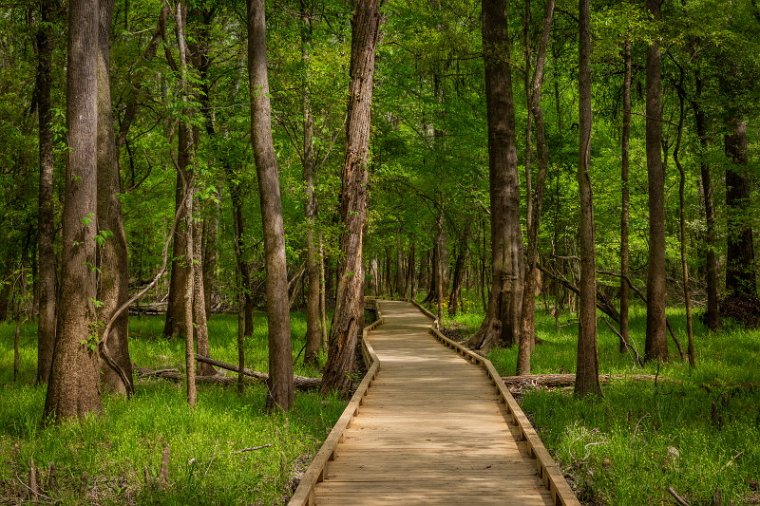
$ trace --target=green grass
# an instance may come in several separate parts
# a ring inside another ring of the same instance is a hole
[[[139,380],[136,394],[131,401],[116,397],[104,397],[104,414],[79,423],[69,422],[57,427],[42,427],[44,388],[33,386],[36,360],[35,327],[27,324],[22,330],[21,373],[17,382],[12,382],[12,325],[0,323],[0,504],[24,502],[28,496],[30,461],[34,460],[42,493],[56,504],[280,504],[290,492],[290,481],[295,469],[314,454],[345,406],[344,400],[312,393],[298,393],[295,406],[289,413],[265,413],[266,389],[261,385],[249,386],[241,398],[233,388],[199,384],[198,406],[192,413],[186,405],[183,385],[161,380]],[[163,323],[160,317],[131,318],[131,352],[133,361],[140,367],[183,367],[183,344],[159,338]],[[221,360],[236,362],[236,318],[220,315],[210,321],[212,355]],[[256,319],[255,336],[246,342],[247,367],[266,371],[266,322],[262,315]],[[302,314],[293,313],[294,355],[301,349],[305,327]],[[158,480],[163,448],[170,447],[169,483],[164,486]],[[235,454],[239,449],[268,444],[273,446],[254,451]],[[300,368],[297,373],[315,375],[317,371]]]
[[[726,504],[760,504],[758,485],[760,476],[760,331],[749,331],[730,325],[718,333],[710,334],[695,319],[697,366],[693,371],[680,358],[669,336],[671,362],[660,367],[658,382],[615,381],[603,386],[604,398],[578,399],[568,390],[534,390],[525,393],[520,402],[534,423],[546,445],[568,473],[581,499],[588,504],[631,505],[674,504],[666,489],[671,486],[693,505],[711,505],[717,492]],[[534,373],[574,373],[577,341],[577,321],[565,313],[557,322],[542,311],[537,316],[537,333],[542,341],[533,354],[532,369]],[[658,373],[657,364],[648,364],[643,370],[635,366],[630,355],[618,353],[617,337],[600,321],[598,336],[599,364],[601,373],[627,374]],[[514,374],[517,349],[494,349],[488,356],[502,375]],[[463,335],[474,333],[482,320],[482,313],[470,312],[445,321],[445,326],[458,328]],[[631,334],[639,352],[643,353],[645,326],[645,308],[634,307],[631,316]],[[672,308],[668,314],[685,350],[684,313]]]

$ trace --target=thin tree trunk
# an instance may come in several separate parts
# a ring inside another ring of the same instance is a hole
[[[204,220],[200,219],[201,211],[199,202],[197,198],[194,203],[193,242],[193,317],[194,335],[198,354],[207,357],[211,357],[205,299],[205,280],[206,276],[203,267]],[[206,363],[198,363],[196,367],[197,374],[204,376],[215,375],[216,371],[212,366]]]
[[[679,117],[677,131],[677,138],[673,153],[673,159],[679,173],[679,237],[684,299],[686,315],[689,365],[693,368],[696,364],[696,358],[694,344],[693,327],[691,305],[691,297],[689,285],[689,279],[688,262],[686,248],[685,190],[686,178],[685,171],[680,161],[680,151],[683,134],[684,119],[685,115],[684,108],[685,98],[682,92],[684,80],[684,70],[681,68],[680,79],[680,83],[678,87],[679,107]]]
[[[164,336],[168,338],[177,338],[185,334],[184,313],[185,287],[188,286],[187,279],[189,272],[189,262],[186,256],[188,237],[189,232],[186,226],[187,220],[184,214],[187,209],[185,202],[189,189],[185,187],[189,178],[190,154],[188,148],[190,142],[187,138],[192,134],[181,124],[178,130],[178,162],[175,192],[175,213],[179,213],[178,224],[173,235],[173,249],[171,265],[169,294],[164,329]]]
[[[707,296],[707,312],[706,316],[708,329],[715,332],[720,326],[719,293],[718,278],[717,239],[715,221],[713,186],[710,168],[706,156],[709,142],[706,115],[701,103],[702,93],[704,84],[701,74],[698,70],[695,76],[696,100],[691,103],[695,118],[696,132],[700,142],[700,167],[706,223],[705,249]]]
[[[545,125],[541,100],[546,52],[551,32],[555,0],[548,0],[545,15],[542,34],[537,53],[535,74],[532,80],[529,105],[530,111],[535,120],[538,161],[538,171],[536,184],[535,195],[528,195],[528,199],[533,199],[532,209],[533,217],[528,230],[528,248],[526,258],[527,266],[522,305],[522,315],[517,370],[518,375],[530,373],[530,356],[532,347],[535,340],[535,295],[539,273],[537,265],[538,261],[538,237],[549,162],[549,154],[545,131]]]
[[[530,30],[530,26],[532,21],[531,10],[531,0],[524,0],[523,27],[524,73],[524,87],[525,91],[526,107],[529,112],[526,116],[525,131],[525,149],[524,166],[526,197],[525,205],[526,213],[526,234],[530,235],[532,229],[534,213],[532,196],[533,192],[531,167],[532,163],[532,138],[533,118],[530,113],[532,106],[532,95],[533,91],[531,75],[532,52]]]
[[[620,335],[619,352],[625,354],[629,340],[629,288],[625,280],[629,275],[630,254],[629,239],[629,205],[630,201],[629,172],[630,161],[629,152],[632,108],[631,101],[632,69],[632,45],[630,39],[625,39],[623,49],[624,66],[623,109],[623,120],[621,144],[621,185],[620,268],[622,277],[620,283]]]
[[[203,283],[205,311],[207,320],[210,319],[213,309],[214,294],[217,292],[216,287],[217,283],[216,274],[218,259],[218,243],[219,217],[221,210],[221,206],[218,199],[211,203],[210,209],[203,221],[203,228],[202,261]]]
[[[443,204],[439,203],[436,221],[436,242],[435,247],[437,254],[437,262],[435,267],[436,271],[436,284],[435,284],[437,308],[437,316],[439,324],[442,324],[443,314],[444,284],[444,272],[443,251],[444,246],[443,231],[443,223],[444,219],[443,212]]]
[[[321,339],[321,348],[326,352],[328,348],[327,314],[326,291],[327,291],[325,269],[326,258],[325,257],[322,235],[320,232],[319,237],[319,246],[320,290],[320,305]]]
[[[182,288],[183,302],[183,314],[185,345],[186,389],[187,402],[191,408],[195,408],[197,397],[195,377],[196,373],[195,362],[194,319],[195,269],[192,261],[194,257],[193,224],[194,178],[193,171],[189,167],[194,148],[192,127],[182,119],[179,124],[179,149],[180,157],[184,154],[187,158],[187,165],[183,168],[180,160],[178,168],[178,175],[182,178],[181,187],[185,189],[184,198],[180,205],[184,206],[184,254],[186,265],[186,271],[184,279],[185,284]],[[176,33],[179,52],[179,64],[181,99],[183,106],[183,114],[188,116],[189,112],[188,100],[189,96],[189,88],[187,76],[187,48],[185,36],[186,18],[181,0],[175,6]],[[173,250],[177,251],[176,235]]]
[[[492,284],[487,313],[483,323],[478,331],[468,342],[471,347],[485,351],[496,345],[512,346],[519,341],[522,290],[521,247],[519,209],[519,180],[517,172],[515,117],[510,63],[503,55],[509,54],[509,39],[506,28],[507,24],[506,6],[504,0],[482,0],[483,24],[482,34],[484,51],[486,95],[488,119],[489,175],[491,208],[490,212],[491,226]]]
[[[269,371],[267,408],[289,411],[294,399],[293,366],[291,343],[291,330],[289,314],[288,283],[284,235],[284,229],[278,173],[271,128],[271,110],[267,69],[266,40],[266,28],[264,0],[248,0],[248,52],[251,116],[251,137],[259,184],[264,240],[266,272],[266,298],[269,351]]]
[[[416,267],[415,250],[415,244],[412,239],[409,246],[407,265],[407,287],[405,288],[405,292],[412,301],[416,298],[416,287],[415,283],[416,279],[415,271]]]
[[[109,74],[110,62],[110,46],[113,0],[99,0],[98,113],[98,204],[97,221],[101,240],[98,252],[99,277],[97,298],[102,305],[99,310],[100,320],[109,321],[115,311],[129,299],[129,272],[126,236],[124,230],[119,198],[120,188],[120,176],[115,143]],[[129,395],[134,391],[131,363],[128,346],[128,312],[124,311],[113,323],[110,334],[99,344],[101,355],[101,384],[106,391]]]
[[[465,264],[467,261],[468,245],[470,233],[470,224],[469,220],[465,225],[461,236],[459,242],[452,280],[452,286],[450,294],[448,312],[451,317],[455,316],[460,308],[459,307],[464,279],[465,271]]]
[[[591,47],[590,24],[590,0],[579,0],[579,150],[580,156],[577,176],[579,188],[581,221],[580,226],[580,256],[581,274],[579,283],[580,293],[579,323],[575,391],[577,396],[602,395],[598,377],[598,362],[596,336],[597,330],[596,307],[596,281],[595,242],[592,189],[589,171],[591,151],[592,111]]]
[[[664,199],[665,171],[661,156],[662,134],[662,116],[661,55],[659,42],[653,40],[649,46],[647,56],[646,132],[646,144],[648,179],[649,215],[649,246],[647,280],[647,318],[644,360],[668,361],[665,314],[667,296],[665,255],[665,204]],[[647,0],[648,9],[657,22],[661,19],[659,0]]]
[[[355,349],[363,328],[363,284],[364,278],[362,265],[363,231],[366,221],[367,190],[368,176],[367,170],[375,55],[381,19],[377,0],[356,2],[352,26],[352,42],[345,156],[342,178],[341,199],[341,217],[344,227],[341,239],[342,260],[340,265],[336,304],[329,341],[328,361],[323,375],[322,392],[335,390],[346,396],[351,386],[350,374],[355,368]]]
[[[45,417],[57,422],[70,417],[81,417],[88,413],[101,411],[97,346],[97,337],[93,330],[97,320],[95,305],[96,295],[96,243],[97,191],[97,136],[98,0],[70,0],[69,5],[69,39],[67,73],[68,95],[67,104],[68,156],[62,217],[63,229],[61,289],[64,296],[58,309],[57,332],[44,411]]]
[[[317,203],[315,186],[316,168],[313,134],[314,122],[312,114],[310,80],[310,56],[312,35],[313,31],[309,3],[305,0],[301,0],[301,60],[303,68],[303,96],[302,100],[303,118],[303,174],[306,190],[305,215],[307,228],[306,233],[307,257],[306,261],[308,286],[306,304],[307,325],[304,364],[309,365],[318,365],[318,357],[321,341],[320,300],[321,285],[320,280],[320,263],[318,246],[316,236]]]
[[[54,247],[55,230],[54,221],[54,193],[53,178],[54,170],[52,120],[51,89],[52,78],[51,73],[53,45],[52,24],[55,20],[56,0],[40,0],[40,20],[36,37],[38,57],[36,81],[36,87],[39,129],[39,161],[40,165],[38,223],[38,264],[39,288],[38,365],[36,383],[47,384],[53,357],[56,327],[56,259]]]

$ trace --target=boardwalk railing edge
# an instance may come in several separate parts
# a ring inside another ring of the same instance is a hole
[[[301,479],[297,488],[287,506],[310,506],[315,504],[314,490],[317,484],[323,480],[328,462],[333,459],[335,450],[342,439],[344,431],[348,428],[352,420],[357,414],[370,385],[375,378],[379,368],[379,361],[374,350],[366,338],[371,331],[384,323],[381,311],[376,307],[378,318],[371,324],[365,327],[362,334],[362,355],[366,364],[371,364],[367,372],[351,398],[347,406],[333,427]]]
[[[483,368],[500,394],[506,406],[507,411],[519,433],[518,440],[524,441],[527,446],[528,454],[536,460],[537,471],[544,484],[550,492],[556,505],[567,506],[580,506],[580,502],[565,478],[561,468],[551,456],[527,417],[506,386],[490,360],[478,354],[445,336],[438,330],[439,324],[437,317],[414,300],[410,300],[420,311],[433,320],[433,325],[430,330],[434,337],[444,345],[452,349],[469,361]]]

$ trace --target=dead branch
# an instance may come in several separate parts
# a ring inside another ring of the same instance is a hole
[[[518,393],[525,389],[546,388],[559,388],[573,386],[575,382],[575,374],[531,374],[533,375],[511,376],[502,377],[502,379],[509,390]],[[655,381],[657,375],[643,374],[632,375],[618,374],[603,374],[599,376],[600,383],[608,383],[613,380],[648,381]],[[675,379],[666,380],[671,383],[680,383],[680,381]]]
[[[321,385],[321,378],[314,378],[296,375],[294,375],[294,382],[296,387],[300,390],[307,390],[317,388]],[[198,361],[237,373],[240,372],[239,368],[235,365],[223,362],[207,357],[196,355],[195,357]],[[265,373],[244,368],[242,372],[245,375],[262,381],[266,381],[270,378],[267,373]]]
[[[690,504],[682,497],[675,491],[673,487],[668,487],[667,491],[675,499],[676,503],[680,506],[690,506]]]
[[[238,450],[233,452],[233,454],[239,454],[247,452],[255,451],[273,446],[270,442],[269,444],[265,444],[263,445],[245,448]]]

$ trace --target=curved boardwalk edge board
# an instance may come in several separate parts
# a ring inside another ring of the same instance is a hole
[[[363,335],[363,349],[371,367],[354,396],[310,466],[291,500],[290,505],[449,504],[558,505],[579,504],[558,468],[546,451],[525,416],[504,386],[489,361],[449,340],[431,328],[430,319],[409,302],[377,300],[378,322],[367,328]]]

